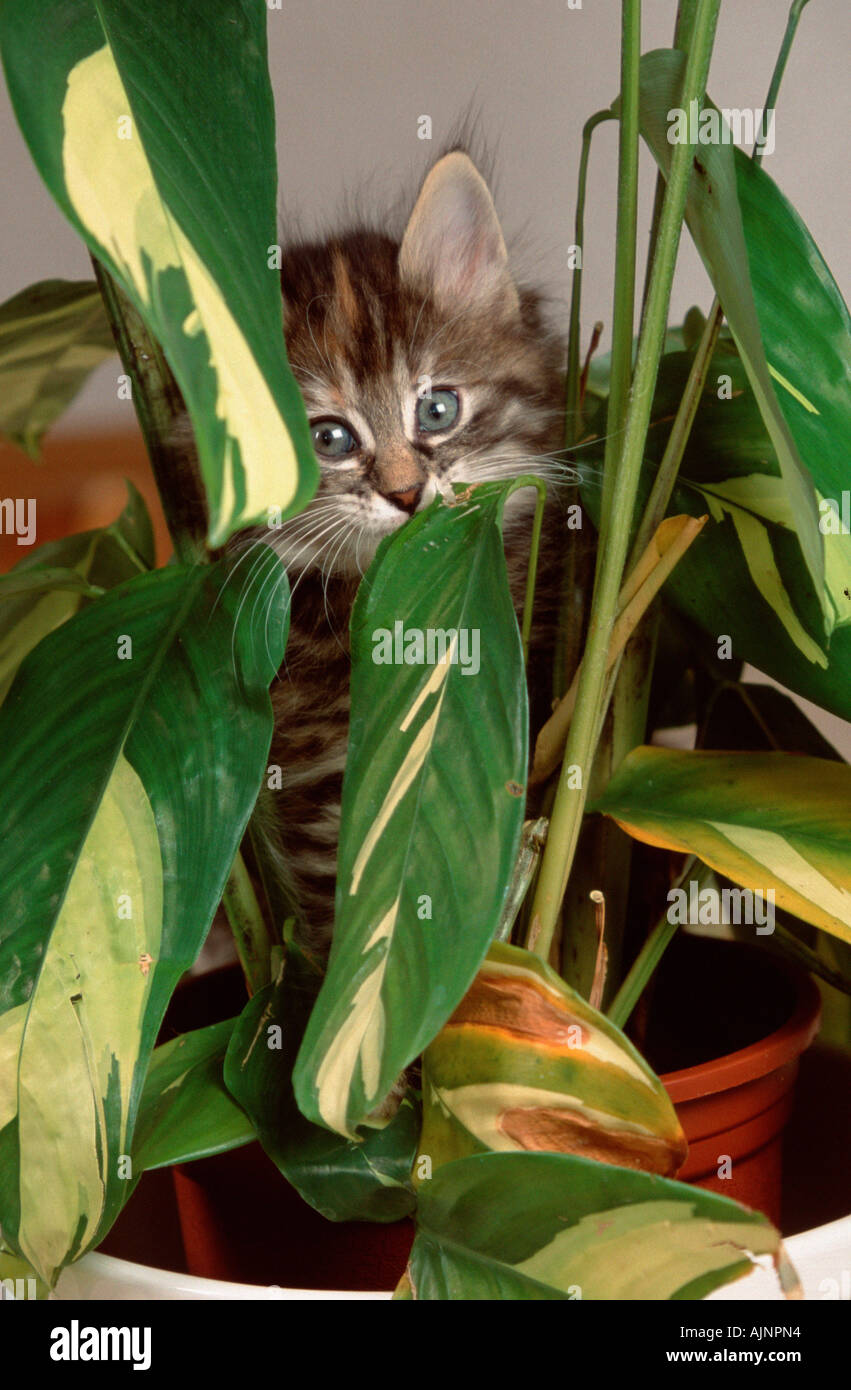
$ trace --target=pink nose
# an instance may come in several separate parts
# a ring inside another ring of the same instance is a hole
[[[411,515],[415,510],[423,491],[423,484],[419,483],[403,491],[398,491],[385,494],[386,499]]]

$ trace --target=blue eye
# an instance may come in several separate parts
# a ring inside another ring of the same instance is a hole
[[[458,393],[448,389],[438,389],[419,401],[417,407],[417,424],[420,429],[427,432],[443,431],[451,427],[457,420],[460,408]]]
[[[348,427],[336,420],[318,420],[311,425],[311,433],[313,446],[317,455],[329,459],[340,459],[354,452],[358,447],[358,441]]]

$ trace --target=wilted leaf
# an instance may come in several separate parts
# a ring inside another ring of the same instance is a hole
[[[529,951],[499,943],[492,946],[469,992],[423,1056],[424,1123],[419,1153],[429,1156],[433,1168],[448,1160],[481,1151],[556,1151],[673,1176],[686,1158],[686,1142],[673,1108],[659,1080],[619,1029],[565,984],[555,972]]]

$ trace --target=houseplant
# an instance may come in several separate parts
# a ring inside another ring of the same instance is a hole
[[[51,1284],[65,1265],[100,1242],[144,1169],[240,1144],[255,1131],[288,1180],[330,1218],[388,1221],[416,1208],[419,1232],[402,1292],[422,1297],[630,1297],[622,1253],[639,1242],[645,1294],[696,1297],[751,1267],[743,1251],[771,1253],[788,1281],[777,1232],[758,1214],[674,1181],[684,1140],[664,1089],[621,1030],[676,925],[667,894],[711,886],[695,859],[752,893],[776,894],[786,946],[837,982],[846,978],[848,841],[841,814],[847,769],[838,760],[745,752],[751,739],[717,752],[720,701],[739,698],[779,750],[791,715],[718,673],[719,660],[748,658],[824,706],[846,715],[847,542],[841,529],[843,382],[849,360],[848,314],[806,230],[764,173],[733,150],[703,96],[719,0],[682,4],[672,49],[639,57],[640,6],[624,0],[621,98],[602,118],[620,121],[618,254],[612,361],[586,381],[579,365],[580,277],[576,276],[568,355],[566,453],[580,466],[602,454],[602,491],[586,484],[582,499],[599,532],[597,573],[578,626],[566,618],[553,681],[560,704],[536,744],[531,777],[552,784],[545,849],[521,843],[528,756],[523,650],[505,582],[499,523],[514,481],[435,502],[380,548],[353,614],[353,705],[334,949],[325,977],[291,940],[276,902],[259,901],[239,847],[264,776],[271,725],[267,688],[285,653],[287,577],[271,551],[241,575],[217,551],[249,523],[294,515],[308,502],[316,476],[304,412],[286,363],[274,266],[274,154],[261,5],[171,8],[66,0],[50,60],[37,55],[27,8],[14,0],[0,13],[0,45],[17,114],[45,183],[90,247],[151,456],[179,563],[152,570],[148,522],[136,498],[110,530],[36,553],[4,582],[11,685],[0,713],[4,805],[3,1076],[0,1213],[5,1244]],[[251,997],[240,1017],[153,1049],[176,980],[198,953],[221,897],[232,919]],[[454,665],[379,667],[372,659],[375,632],[392,632],[401,612],[415,631],[476,629],[493,659],[473,692]],[[638,950],[626,934],[628,853],[614,820],[636,837],[689,857],[655,904],[663,919]],[[707,264],[724,310],[666,332],[669,290],[684,216]],[[634,363],[635,195],[639,128],[665,175]],[[697,716],[703,751],[678,754],[642,746],[656,700]],[[18,344],[51,332],[73,292],[52,287],[31,298]],[[374,1113],[399,1076],[424,1051],[422,1128],[416,1094],[380,1126]],[[178,405],[172,371],[193,419],[200,468],[175,449],[170,430]],[[548,1028],[512,1036],[511,1021],[544,1007]],[[683,621],[649,610],[661,585]],[[593,1261],[603,1213],[611,1232],[608,1259]],[[668,655],[653,687],[653,624]],[[532,869],[537,875],[522,917],[511,917]],[[234,153],[248,140],[255,156],[237,171]],[[672,1248],[684,1259],[668,1279]]]

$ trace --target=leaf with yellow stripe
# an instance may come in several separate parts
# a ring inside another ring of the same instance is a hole
[[[4,1240],[52,1286],[62,1267],[102,1239],[132,1189],[135,1122],[148,1062],[170,994],[201,948],[259,788],[273,726],[268,685],[282,657],[287,623],[286,575],[269,549],[244,584],[227,566],[168,567],[120,584],[44,638],[22,663],[0,712],[0,881],[4,888],[0,926],[0,1219]]]
[[[39,171],[59,207],[124,289],[164,349],[192,418],[210,514],[209,543],[219,546],[235,531],[269,516],[301,510],[316,487],[317,470],[304,409],[285,354],[276,224],[276,170],[273,103],[266,62],[266,8],[225,0],[212,7],[201,0],[147,0],[143,7],[114,0],[65,0],[45,12],[24,0],[11,0],[0,8],[0,49],[15,113]]]
[[[419,1155],[428,1157],[432,1170],[448,1160],[484,1151],[557,1151],[673,1177],[686,1157],[686,1142],[670,1100],[657,1077],[624,1035],[531,952],[497,942],[492,946],[470,990],[423,1057],[423,1125]]]
[[[99,291],[94,283],[48,280],[31,285],[0,306],[0,432],[35,459],[39,457],[41,439],[77,393],[95,367],[116,349]]]
[[[714,638],[729,637],[733,653],[800,694],[847,719],[851,714],[851,541],[829,499],[843,496],[836,478],[836,450],[823,451],[808,459],[817,491],[825,562],[826,612],[811,584],[795,534],[795,520],[776,456],[740,358],[728,333],[724,330],[712,360],[669,506],[669,514],[710,515],[698,543],[690,547],[666,582],[664,596]],[[654,397],[653,418],[646,442],[642,502],[647,499],[655,466],[661,459],[693,359],[693,349],[668,352],[661,361]],[[583,501],[593,520],[598,514],[599,492],[590,481],[583,489]],[[602,457],[604,421],[601,413],[596,424],[601,436],[589,446]],[[817,636],[826,615],[829,644]],[[598,368],[598,390],[606,387]]]
[[[791,522],[808,582],[819,608],[808,631],[815,642],[822,646],[830,630],[832,614],[826,594],[823,550],[815,492],[798,437],[777,397],[789,395],[770,368],[761,330],[761,320],[749,271],[748,246],[739,202],[735,154],[729,130],[724,130],[725,139],[700,144],[696,152],[686,211],[687,224],[724,310],[777,459],[786,499],[786,512]],[[642,55],[640,74],[640,130],[664,175],[669,171],[675,135],[671,115],[677,110],[687,55],[677,50],[656,50]],[[707,98],[704,109],[713,107]]]
[[[696,1299],[751,1272],[755,1256],[770,1255],[786,1296],[800,1296],[800,1285],[782,1249],[779,1232],[763,1217],[719,1195],[653,1175],[561,1153],[486,1153],[448,1163],[419,1187],[416,1239],[396,1297],[421,1301],[468,1300],[563,1301]]]
[[[390,1090],[403,1068],[431,1041],[469,987],[493,936],[511,877],[522,826],[528,733],[526,694],[520,638],[509,592],[501,531],[503,506],[513,484],[487,483],[473,489],[453,506],[439,499],[382,544],[358,594],[352,618],[352,665],[350,741],[343,793],[334,937],[329,968],[307,1027],[294,1072],[295,1099],[307,1118],[352,1137]]]
[[[115,522],[104,528],[75,534],[37,546],[0,579],[0,704],[4,699],[21,662],[43,637],[76,613],[91,598],[154,565],[154,540],[150,518],[140,493],[127,479],[128,503]]]
[[[851,768],[842,762],[778,753],[728,753],[709,751],[676,751],[642,746],[625,759],[603,793],[589,808],[612,816],[626,832],[643,842],[694,854],[720,873],[753,892],[773,892],[776,905],[845,941],[851,941]]]

